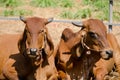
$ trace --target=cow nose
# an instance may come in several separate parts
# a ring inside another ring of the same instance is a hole
[[[30,54],[32,55],[36,55],[37,49],[35,48],[30,48]]]
[[[109,58],[113,57],[113,51],[111,50],[107,50],[106,53],[107,54],[109,55]]]

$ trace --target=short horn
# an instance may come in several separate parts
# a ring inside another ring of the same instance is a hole
[[[49,18],[48,21],[48,23],[53,21],[54,18]]]
[[[24,17],[22,16],[20,16],[20,20],[24,22],[25,24],[26,21]]]
[[[45,19],[45,24],[47,24],[53,21],[53,18],[47,18],[49,19]]]
[[[72,24],[78,27],[84,27],[82,23],[78,22],[72,22]]]

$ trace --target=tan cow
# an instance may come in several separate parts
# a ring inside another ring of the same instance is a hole
[[[113,58],[109,59],[110,60],[105,60],[101,59],[98,61],[97,61],[95,65],[96,65],[93,70],[95,77],[96,75],[96,80],[104,80],[104,78],[107,74],[108,76],[108,74],[114,67],[114,63],[116,65],[117,71],[120,75],[120,47],[115,36],[111,33],[108,33],[107,36],[108,41],[110,45],[113,50]],[[119,80],[120,78],[118,79]]]
[[[101,57],[106,60],[107,60],[112,57],[112,54],[113,52],[107,40],[107,30],[105,26],[102,21],[95,19],[89,19],[85,21],[84,20],[83,25],[80,25],[73,23],[75,26],[82,27],[82,29],[75,33],[71,31],[73,30],[68,29],[68,28],[63,31],[60,42],[56,51],[56,55],[55,62],[59,75],[59,78],[64,80],[90,80],[93,75],[93,71],[92,71],[95,64]]]
[[[54,19],[49,19],[49,20],[42,18],[35,17],[27,18],[20,17],[20,18],[26,25],[23,34],[20,39],[18,43],[18,44],[18,48],[20,52],[17,54],[13,54],[9,56],[9,58],[3,67],[2,73],[5,79],[14,80],[47,80],[57,80],[57,71],[54,62],[54,58],[52,54],[54,50],[54,46],[50,36],[46,27],[44,26],[46,25]],[[17,44],[13,44],[13,45],[17,45]],[[8,53],[3,53],[6,54]],[[14,39],[12,40],[14,41]],[[10,46],[12,47],[12,45]],[[15,42],[16,43],[16,40]]]
[[[0,80],[2,79],[2,77],[4,78],[4,76],[2,76],[1,72],[2,73],[3,64],[5,63],[11,54],[14,54],[19,52],[17,46],[17,43],[20,37],[20,34],[1,34],[0,37],[0,72],[1,76],[0,74]],[[14,45],[15,43],[16,45]]]

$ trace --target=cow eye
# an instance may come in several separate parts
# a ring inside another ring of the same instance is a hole
[[[43,33],[44,31],[45,30],[40,30],[39,33]]]
[[[90,37],[94,38],[98,38],[98,35],[97,34],[93,32],[90,32],[88,33]]]
[[[26,32],[30,34],[30,31],[26,30]]]

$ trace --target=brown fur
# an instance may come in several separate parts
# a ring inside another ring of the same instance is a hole
[[[50,35],[49,35],[46,27],[44,26],[49,23],[47,20],[47,19],[35,17],[31,17],[33,18],[27,18],[24,23],[26,24],[23,34],[20,39],[18,43],[18,49],[19,49],[20,53],[16,54],[14,54],[10,55],[9,59],[8,59],[3,68],[3,71],[2,71],[5,78],[11,80],[20,80],[18,79],[27,80],[57,80],[57,71],[55,67],[54,60],[54,58],[52,54],[54,50],[54,46],[51,39]],[[38,52],[35,53],[37,54],[32,55],[35,58],[31,57],[31,55],[30,53],[29,55],[29,49],[31,49],[32,48],[36,48]],[[43,46],[44,40],[46,40],[45,45],[46,46]],[[14,44],[10,46],[12,46],[17,45],[17,44]],[[13,39],[13,41],[17,42],[17,41]],[[39,52],[40,49],[42,52]],[[46,33],[46,37],[44,36]],[[44,50],[41,49],[42,47]],[[16,46],[15,50],[17,48]]]
[[[71,80],[76,79],[74,80],[79,80],[81,79],[86,80],[90,80],[91,76],[92,78],[93,76],[92,70],[95,65],[95,64],[101,57],[105,59],[109,57],[110,58],[105,52],[107,50],[111,50],[109,45],[107,41],[107,32],[106,28],[102,22],[96,19],[90,19],[84,22],[83,21],[83,26],[81,30],[75,33],[73,32],[69,29],[68,28],[63,31],[60,42],[56,51],[56,59],[55,59],[57,70],[58,68],[59,77],[60,79]],[[85,47],[83,43],[83,40],[87,46],[91,49],[95,49],[94,50],[90,50]],[[95,33],[94,37],[92,34],[92,39],[90,36],[90,32],[91,32]],[[99,52],[99,50],[102,50],[103,52]],[[105,56],[107,55],[107,57]]]
[[[97,61],[95,65],[97,66],[95,67],[94,67],[93,71],[95,76],[97,77],[97,80],[104,80],[105,75],[107,75],[111,70],[112,72],[113,67],[114,69],[114,63],[116,65],[117,71],[117,73],[118,71],[120,75],[120,58],[119,60],[120,54],[120,47],[115,36],[111,33],[108,33],[107,35],[108,41],[110,45],[113,50],[113,58],[109,59],[110,60],[105,60],[101,59],[98,61]]]
[[[19,52],[17,47],[17,43],[20,37],[20,34],[4,34],[0,35],[0,46],[1,44],[0,49],[0,63],[1,61],[0,68],[0,79],[4,78],[3,79],[5,78],[2,74],[3,67],[5,63],[8,59],[11,54],[15,54]],[[16,44],[16,45],[15,46],[15,44]]]

